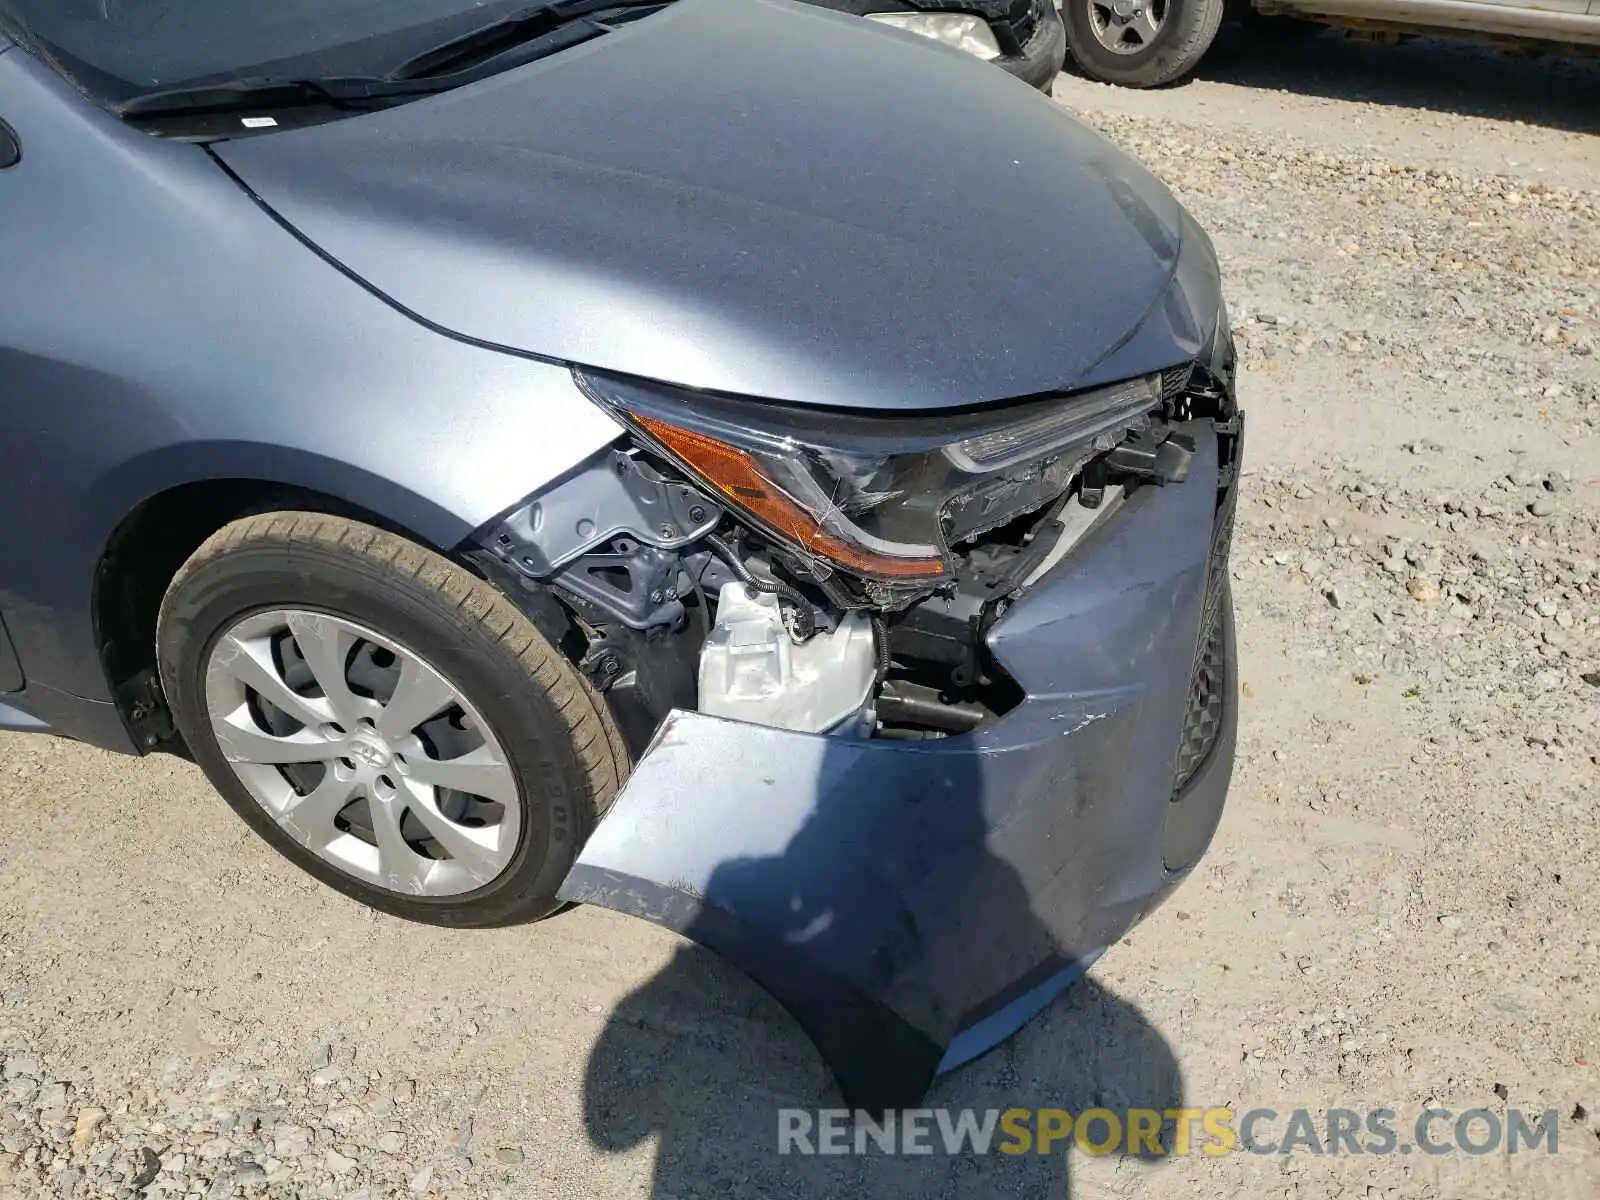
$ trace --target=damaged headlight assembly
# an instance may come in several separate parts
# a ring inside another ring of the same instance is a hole
[[[838,578],[864,605],[894,609],[952,579],[957,568],[950,547],[1014,520],[1059,496],[1089,459],[1114,447],[1162,407],[1162,376],[1155,374],[1090,392],[962,413],[886,418],[665,390],[613,378],[580,375],[580,385],[591,398],[608,408],[648,446],[710,490],[715,497],[784,549],[819,583]]]
[[[1177,411],[1172,370],[1081,392],[954,412],[888,416],[802,407],[674,388],[629,378],[575,371],[579,388],[626,427],[632,439],[505,517],[483,545],[529,587],[561,602],[582,642],[579,664],[619,711],[630,742],[638,751],[672,707],[797,731],[865,736],[942,736],[962,732],[1005,710],[1009,681],[987,673],[982,632],[1009,601],[1092,525],[1109,478],[1182,479],[1188,452],[1165,420]],[[1068,519],[1061,511],[1073,494],[1084,512]],[[554,640],[567,640],[559,619],[546,630]]]

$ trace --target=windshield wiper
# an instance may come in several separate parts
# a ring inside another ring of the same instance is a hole
[[[647,15],[643,10],[663,9],[670,0],[546,0],[508,15],[429,49],[405,61],[390,74],[394,80],[418,80],[457,71],[471,64],[485,62],[580,22],[588,26],[584,38],[605,32],[611,25],[604,19],[612,14],[629,13],[630,18]]]
[[[312,79],[242,78],[218,83],[168,89],[138,95],[117,105],[114,110],[124,118],[151,118],[208,113],[261,112],[319,104],[337,108],[357,107],[437,92],[454,85],[456,81],[434,80],[399,80],[374,77],[353,76]]]
[[[510,66],[509,57],[538,57],[605,33],[614,26],[613,13],[632,20],[664,7],[671,0],[551,0],[505,17],[414,56],[385,76],[348,76],[313,78],[247,77],[149,92],[125,100],[114,108],[124,119],[151,121],[199,115],[268,114],[272,111],[319,106],[358,111],[459,87]]]

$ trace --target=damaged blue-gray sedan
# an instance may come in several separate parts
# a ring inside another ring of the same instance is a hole
[[[347,896],[408,919],[472,928],[536,919],[571,901],[605,905],[681,931],[739,964],[795,1014],[856,1104],[899,1104],[1013,1030],[1166,896],[1203,853],[1219,819],[1235,752],[1234,650],[1226,561],[1243,429],[1213,247],[1165,188],[1125,155],[1019,81],[930,40],[781,0],[560,0],[530,7],[470,0],[288,0],[254,7],[171,0],[0,0],[0,728],[67,735],[115,751],[184,753],[267,843]]]

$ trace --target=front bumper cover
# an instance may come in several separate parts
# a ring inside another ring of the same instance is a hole
[[[1024,702],[986,729],[935,742],[858,741],[807,735],[679,712],[671,716],[562,886],[563,899],[611,907],[679,932],[740,966],[784,1005],[814,1041],[852,1107],[885,1108],[915,1104],[939,1070],[972,1058],[1011,1034],[1165,897],[1203,852],[1220,818],[1234,752],[1233,639],[1225,569],[1215,569],[1232,499],[1215,437],[1203,437],[1185,483],[1139,490],[1060,564],[1020,596],[987,636],[992,655],[1027,693]],[[1218,733],[1205,760],[1176,793],[1174,780],[1200,626],[1208,606],[1221,622],[1228,687]]]

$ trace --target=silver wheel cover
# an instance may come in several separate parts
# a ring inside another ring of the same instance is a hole
[[[419,655],[392,639],[338,616],[287,608],[253,614],[228,627],[214,643],[204,672],[207,715],[222,753],[249,794],[288,836],[349,877],[404,895],[444,897],[470,892],[490,883],[505,871],[516,851],[521,831],[521,806],[516,779],[502,746],[462,692]]]
[[[1098,43],[1109,51],[1121,55],[1136,54],[1148,48],[1153,42],[1166,16],[1167,0],[1086,0],[1091,28]]]

